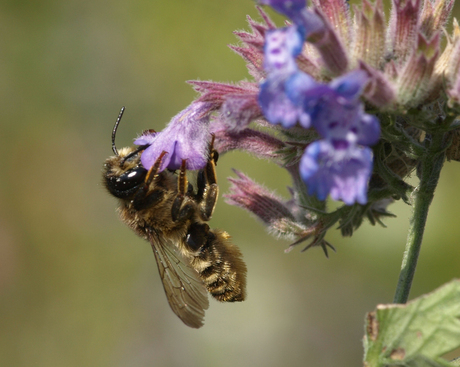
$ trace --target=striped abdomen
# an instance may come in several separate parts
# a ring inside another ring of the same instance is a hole
[[[230,242],[230,235],[224,231],[218,230],[209,230],[205,244],[200,250],[199,254],[193,258],[191,264],[199,273],[203,281],[211,295],[218,300],[224,302],[244,301],[246,294],[246,266],[242,259],[242,255],[238,248]]]

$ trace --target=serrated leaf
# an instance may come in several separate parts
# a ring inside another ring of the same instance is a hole
[[[364,339],[365,356],[363,366],[370,367],[403,366],[423,367],[453,366],[446,360],[440,357],[460,346],[460,280],[454,280],[429,294],[420,297],[404,305],[391,304],[387,305],[378,305],[376,311],[366,314],[366,333]]]

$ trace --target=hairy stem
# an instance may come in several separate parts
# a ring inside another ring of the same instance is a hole
[[[437,134],[426,138],[427,151],[419,169],[419,173],[420,183],[413,193],[414,200],[412,217],[409,230],[399,278],[394,299],[394,303],[406,303],[408,298],[415,271],[424,233],[429,207],[432,201],[439,177],[445,158],[445,138],[444,134]]]

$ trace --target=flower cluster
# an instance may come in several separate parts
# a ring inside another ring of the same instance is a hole
[[[387,21],[381,0],[362,0],[361,6],[350,6],[347,0],[313,0],[311,5],[304,0],[259,0],[260,4],[269,6],[289,19],[288,24],[279,29],[261,8],[257,8],[264,22],[259,23],[248,17],[251,32],[234,32],[242,44],[229,47],[245,60],[252,80],[233,83],[221,83],[210,81],[189,81],[200,95],[186,110],[175,117],[163,132],[142,135],[135,144],[150,146],[142,153],[142,163],[148,168],[164,150],[168,153],[161,168],[177,169],[184,158],[189,169],[200,169],[206,160],[206,148],[210,133],[215,135],[214,147],[221,153],[236,149],[246,151],[260,158],[267,159],[286,169],[292,178],[291,197],[286,201],[239,172],[231,179],[232,187],[226,197],[228,202],[252,212],[276,235],[301,241],[313,237],[312,245],[329,246],[324,237],[327,230],[338,222],[343,235],[351,235],[367,216],[372,224],[389,215],[385,207],[396,199],[410,200],[408,194],[412,188],[404,179],[426,158],[433,136],[443,134],[447,159],[460,160],[460,125],[455,118],[460,112],[460,29],[454,19],[454,33],[447,35],[445,27],[455,0],[393,0],[390,16]],[[329,196],[346,204],[328,214],[325,199]]]
[[[309,195],[316,194],[320,200],[325,200],[329,193],[334,200],[342,199],[349,206],[357,202],[364,205],[367,201],[367,185],[372,169],[372,153],[368,146],[376,144],[380,133],[379,123],[375,116],[364,113],[363,104],[359,98],[368,80],[367,74],[362,71],[354,71],[333,80],[328,84],[320,83],[297,67],[295,58],[302,51],[304,26],[294,26],[268,31],[266,35],[264,66],[268,77],[260,86],[259,103],[268,122],[275,124],[279,123],[285,128],[289,128],[298,123],[304,128],[315,127],[322,139],[310,144],[303,154],[300,165],[300,173],[308,187]]]

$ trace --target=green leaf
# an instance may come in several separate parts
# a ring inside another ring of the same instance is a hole
[[[391,304],[387,305],[378,305],[376,311],[368,313],[366,317],[366,333],[364,339],[365,354],[364,359],[364,366],[369,367],[404,366],[417,367],[454,366],[440,356],[459,347],[460,343],[460,280],[453,280],[429,294],[420,297],[404,305]]]

